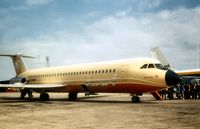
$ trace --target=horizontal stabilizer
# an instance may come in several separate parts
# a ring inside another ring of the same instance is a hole
[[[11,57],[12,58],[13,57],[17,57],[30,58],[37,58],[33,56],[30,56],[18,53],[19,54],[0,54],[0,56]]]

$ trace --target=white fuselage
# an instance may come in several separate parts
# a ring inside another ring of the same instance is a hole
[[[48,93],[49,92],[72,92],[76,93],[81,92],[85,92],[84,86],[85,88],[86,86],[88,90],[93,93],[98,92],[123,93],[138,93],[149,92],[162,89],[167,87],[165,80],[165,75],[168,70],[163,70],[155,68],[140,69],[143,64],[156,64],[160,62],[156,60],[148,58],[139,58],[135,59],[130,59],[114,61],[86,64],[74,65],[62,67],[57,67],[29,70],[18,75],[27,78],[27,84],[61,84],[66,85],[66,87],[57,89],[49,89]]]

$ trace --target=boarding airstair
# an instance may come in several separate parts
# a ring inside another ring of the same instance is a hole
[[[156,92],[151,92],[151,93],[155,98],[157,100],[163,100],[163,99],[160,93],[158,92],[160,91],[154,91]]]

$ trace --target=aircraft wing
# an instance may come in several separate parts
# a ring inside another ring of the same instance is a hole
[[[26,84],[20,83],[16,83],[14,84],[0,84],[0,89],[1,87],[4,88],[19,88],[23,89],[23,88],[38,89],[44,89],[57,88],[61,88],[66,86],[68,85],[58,84]]]
[[[194,69],[190,70],[186,70],[176,71],[176,73],[183,76],[193,77],[197,76],[195,77],[200,77],[200,69]]]

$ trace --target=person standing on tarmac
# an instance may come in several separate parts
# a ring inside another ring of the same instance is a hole
[[[164,89],[162,90],[161,91],[161,95],[164,100],[166,100],[167,96],[166,98],[167,90],[168,89]]]
[[[196,87],[197,87],[197,94],[199,100],[200,98],[200,80],[199,80]]]
[[[192,98],[197,99],[198,98],[197,95],[198,91],[197,90],[197,82],[195,82],[193,90],[193,95],[194,97]]]
[[[176,86],[177,92],[176,90],[176,95],[178,99],[183,99],[183,101],[185,97],[184,96],[184,91],[185,91],[183,83],[181,83]]]
[[[184,100],[185,99],[184,92],[185,92],[184,85],[182,84],[180,85],[179,86],[180,94],[182,99]]]
[[[189,94],[190,94],[190,98],[195,99],[195,91],[194,86],[195,88],[195,83],[190,85],[190,89]]]
[[[174,89],[173,91],[174,87],[172,87],[168,88],[168,92],[167,90],[168,96],[166,96],[170,99],[174,99],[173,92],[174,94]]]
[[[187,83],[185,83],[184,88],[185,89],[184,92],[185,99],[190,99],[190,94],[189,93],[190,89],[190,85]]]

